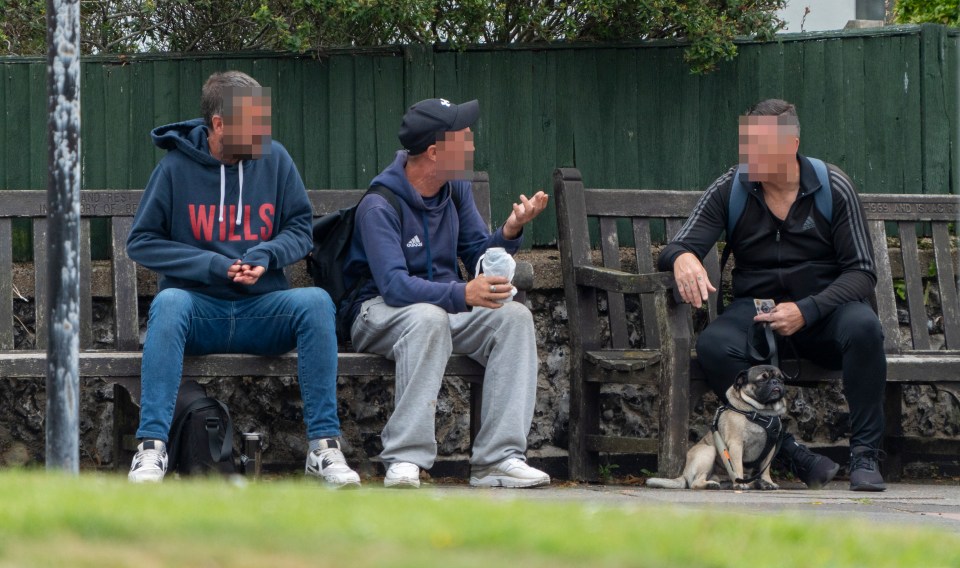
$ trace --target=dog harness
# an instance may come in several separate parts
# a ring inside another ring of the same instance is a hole
[[[755,411],[749,412],[738,409],[723,403],[718,407],[711,428],[715,441],[719,443],[718,450],[726,461],[725,466],[732,480],[734,476],[732,464],[726,444],[719,432],[719,421],[723,412],[732,411],[741,414],[751,422],[763,428],[766,436],[764,447],[758,459],[743,464],[744,469],[754,469],[761,465],[755,474],[745,479],[741,478],[733,479],[735,483],[751,483],[759,479],[770,466],[774,457],[779,450],[781,436],[783,429],[782,421],[780,416],[766,416]],[[763,456],[768,456],[766,462],[762,464]]]

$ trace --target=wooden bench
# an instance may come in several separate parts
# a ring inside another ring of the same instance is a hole
[[[570,445],[568,454],[572,479],[591,480],[598,478],[599,453],[657,454],[659,475],[671,477],[680,474],[688,445],[690,409],[707,390],[695,353],[691,306],[675,302],[672,272],[656,272],[656,257],[650,245],[676,234],[702,193],[693,191],[586,189],[578,169],[557,169],[554,175],[560,248],[571,341]],[[904,451],[942,453],[950,451],[937,441],[902,436],[902,401],[904,385],[920,383],[960,382],[960,306],[957,292],[956,225],[960,207],[960,195],[893,195],[861,194],[872,238],[878,278],[874,301],[884,330],[888,367],[885,401],[886,424],[884,473],[889,481],[900,478]],[[653,438],[603,436],[600,432],[599,392],[604,383],[658,385],[659,437]],[[942,306],[944,347],[936,350],[931,342],[924,296],[931,262],[935,265]],[[803,372],[795,384],[805,385],[841,379],[839,372],[822,369],[808,361],[802,361]],[[895,289],[905,293],[910,322],[908,337],[902,337],[898,319]],[[636,246],[629,271],[622,266],[620,244],[623,234],[631,234]],[[703,260],[713,283],[720,281],[717,247]],[[713,294],[706,309],[697,314],[700,325],[717,317],[717,297]],[[640,312],[640,323],[631,324],[626,317],[628,301]],[[591,254],[591,229],[600,249],[600,259],[595,261]],[[895,229],[899,239],[884,239],[887,229]],[[599,310],[597,300],[605,296],[607,309]],[[784,361],[784,368],[793,369],[796,362]]]
[[[120,456],[129,453],[139,416],[134,404],[139,401],[141,360],[140,317],[138,306],[138,267],[126,256],[125,243],[143,190],[85,190],[81,192],[80,295],[80,354],[79,373],[82,378],[100,377],[114,383],[115,405],[114,435],[116,463],[122,463]],[[47,230],[46,210],[47,196],[45,191],[0,191],[0,298],[6,299],[0,303],[0,378],[44,377],[46,373],[47,321],[49,309],[44,291],[47,272],[45,250]],[[14,349],[12,219],[32,218],[36,317],[35,329],[36,349]],[[91,282],[91,219],[109,218],[112,293],[109,297],[114,319],[112,349],[94,349]],[[296,353],[277,357],[223,354],[184,358],[183,377],[297,376]],[[471,401],[471,434],[474,438],[479,428],[483,367],[464,355],[453,355],[446,369],[445,375],[460,377],[470,383]],[[342,352],[338,356],[338,374],[346,376],[377,376],[394,374],[394,363],[378,355]],[[365,191],[357,190],[308,190],[315,217],[354,205]],[[486,172],[476,172],[473,183],[473,194],[480,213],[489,226],[491,217],[489,181]],[[532,287],[532,268],[521,262],[514,282],[521,291]],[[288,276],[302,269],[302,262],[287,268]]]

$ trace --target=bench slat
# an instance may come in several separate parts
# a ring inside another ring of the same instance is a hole
[[[49,313],[47,287],[47,261],[46,244],[48,235],[46,218],[38,218],[33,220],[33,239],[35,290],[35,321],[36,345],[38,349],[46,350],[48,341],[47,321]]]
[[[919,265],[919,255],[916,237],[916,224],[911,221],[899,221],[898,225],[903,263],[905,286],[910,315],[910,324],[912,336],[912,345],[914,349],[930,349],[930,339],[927,324],[927,316],[925,307],[922,277],[926,270],[921,271]]]
[[[950,251],[951,240],[947,224],[942,222],[933,223],[933,240],[940,294],[945,339],[946,347],[955,349],[960,348],[960,302],[958,302],[957,279],[954,265],[953,256]]]
[[[678,218],[685,221],[703,193],[696,191],[642,190],[592,189],[583,190],[587,216],[607,215],[617,217]]]
[[[626,308],[623,294],[612,292],[607,293],[608,314],[611,336],[611,344],[614,349],[626,349],[629,345],[626,318]],[[601,217],[599,221],[601,250],[604,267],[620,271],[621,266],[620,257],[620,249],[617,228],[617,218]]]
[[[183,375],[192,377],[297,376],[297,357],[292,353],[277,357],[264,357],[252,355],[229,354],[185,357]],[[80,352],[79,370],[82,377],[140,377],[142,352],[106,351],[89,350]],[[20,350],[11,352],[0,352],[0,377],[7,378],[43,377],[46,373],[46,352],[33,350]],[[338,357],[338,374],[342,376],[377,376],[394,375],[395,363],[377,355],[350,353],[340,353]],[[448,363],[445,374],[459,376],[471,382],[481,381],[485,368],[465,355],[453,355]]]
[[[89,218],[82,218],[80,222],[79,273],[79,300],[80,304],[79,321],[79,337],[81,349],[88,349],[92,347],[93,341],[92,325],[93,319],[91,289],[91,274],[92,270],[91,251],[91,231]]]
[[[139,320],[137,296],[136,264],[127,256],[125,244],[133,222],[132,217],[114,217],[111,223],[111,232],[113,283],[116,348],[121,351],[136,351],[139,347]]]
[[[891,265],[885,235],[885,223],[881,220],[869,220],[868,225],[872,243],[877,282],[874,293],[878,315],[884,335],[884,348],[886,353],[896,353],[900,351],[900,332],[893,286]]]
[[[638,270],[641,274],[654,272],[655,268],[651,251],[651,245],[650,224],[648,219],[634,218],[632,222],[633,233],[635,244],[635,253]],[[640,297],[644,344],[647,348],[654,349],[660,346],[658,325],[654,318],[655,310],[655,298],[653,294],[641,294]]]
[[[960,215],[960,210],[956,195],[886,194],[861,194],[860,198],[864,208],[867,219],[880,219],[890,221],[937,221],[954,222]]]
[[[646,439],[631,437],[615,437],[596,435],[586,435],[585,446],[588,451],[599,452],[629,454],[657,454],[659,447],[659,441],[655,439]]]
[[[585,359],[598,366],[607,370],[627,372],[638,371],[659,364],[661,357],[659,350],[651,349],[614,349],[616,350],[589,351],[584,354]]]
[[[12,250],[13,246],[12,239],[12,223],[10,219],[0,219],[0,349],[10,350],[14,348],[14,327],[13,311],[14,297],[12,277],[13,273]]]

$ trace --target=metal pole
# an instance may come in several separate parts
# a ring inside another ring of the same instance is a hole
[[[80,184],[80,8],[78,0],[47,0],[48,88],[49,129],[48,144],[48,235],[46,249],[48,264],[48,289],[36,293],[47,293],[49,305],[46,391],[47,395],[46,422],[46,462],[48,470],[62,470],[75,474],[79,471],[79,304]]]

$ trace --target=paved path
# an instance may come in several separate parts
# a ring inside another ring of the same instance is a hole
[[[494,499],[521,499],[563,501],[576,501],[598,505],[635,507],[640,506],[671,506],[696,510],[731,511],[754,515],[785,514],[795,513],[817,517],[852,518],[899,526],[936,527],[960,533],[960,484],[923,484],[889,483],[887,491],[878,493],[852,492],[848,490],[848,481],[832,483],[820,491],[805,490],[799,484],[776,491],[759,491],[737,492],[729,490],[702,491],[651,489],[640,486],[614,485],[586,485],[561,482],[549,488],[532,490],[474,489],[464,485],[439,484],[420,490],[488,497]]]

